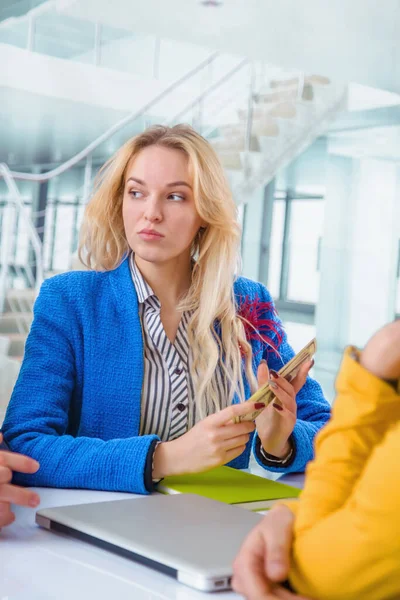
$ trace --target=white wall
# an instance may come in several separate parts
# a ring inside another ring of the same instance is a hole
[[[150,99],[163,88],[162,83],[155,81],[143,82],[141,78],[134,75],[107,69],[100,69],[93,66],[30,52],[10,45],[0,44],[0,86],[22,90],[53,98],[60,98],[93,105],[129,111],[134,110]]]
[[[204,50],[185,46],[186,50],[181,46],[166,44],[164,57],[161,62],[163,79],[144,78],[143,73],[118,71],[110,68],[98,67],[73,60],[67,60],[32,52],[6,44],[0,44],[0,88],[9,88],[31,92],[45,97],[54,98],[130,112],[138,110],[149,102],[175,80],[200,64],[205,55]],[[168,95],[147,114],[167,118],[172,117],[210,84],[238,62],[236,57],[220,56],[211,69],[206,69]],[[121,59],[126,65],[132,56],[132,61],[138,61],[135,50],[137,42],[126,41]],[[111,62],[115,60],[123,41],[111,45],[107,59]],[[140,52],[147,69],[153,57],[147,54],[143,46]],[[165,61],[169,64],[168,70]]]

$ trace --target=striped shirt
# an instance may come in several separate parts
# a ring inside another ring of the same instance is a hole
[[[139,311],[142,324],[144,347],[144,376],[141,403],[141,422],[140,435],[155,434],[163,441],[173,440],[185,433],[198,421],[194,399],[194,392],[191,374],[192,355],[190,351],[187,333],[187,328],[191,314],[184,311],[179,325],[174,343],[169,340],[162,324],[160,315],[161,305],[159,300],[140,272],[135,262],[133,253],[130,258],[130,268],[139,303]],[[217,375],[219,389],[224,390],[221,373],[218,369]],[[222,393],[223,398],[227,398],[227,393]],[[228,404],[222,400],[223,407]]]
[[[187,432],[199,420],[194,401],[194,392],[191,374],[192,353],[190,351],[187,334],[187,328],[191,314],[184,311],[173,344],[169,340],[162,325],[160,313],[161,305],[159,300],[136,266],[132,252],[130,259],[130,268],[139,303],[139,312],[142,324],[144,347],[144,376],[141,401],[141,416],[140,435],[157,434],[162,441],[173,440]],[[258,440],[255,453],[265,466],[285,466],[294,459],[295,451],[293,444],[293,436],[291,436],[291,448],[288,456],[280,459],[266,454]],[[221,409],[227,406],[228,395],[220,368],[215,373],[218,388],[221,392]]]

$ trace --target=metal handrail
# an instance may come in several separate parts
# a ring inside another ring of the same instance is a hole
[[[214,51],[204,60],[166,87],[138,110],[131,113],[116,123],[76,154],[62,164],[44,173],[34,174],[10,170],[6,164],[0,164],[0,177],[4,178],[13,200],[27,225],[35,257],[36,269],[35,289],[38,290],[44,278],[43,253],[43,245],[36,229],[24,210],[24,203],[14,180],[22,180],[36,182],[44,182],[50,180],[67,171],[85,159],[87,160],[85,172],[84,197],[88,195],[88,187],[91,180],[91,162],[94,151],[116,133],[129,124],[142,116],[160,102],[170,93],[206,67],[210,67],[220,54]],[[166,124],[173,124],[194,107],[199,106],[199,112],[201,112],[203,102],[209,95],[220,87],[246,66],[252,64],[249,59],[243,59],[222,76],[193,98],[171,118],[166,119]],[[249,169],[249,158],[250,146],[253,124],[253,106],[255,87],[255,75],[253,67],[251,75],[250,88],[248,94],[248,107],[245,128],[245,176]],[[9,247],[2,249],[2,255],[5,259],[5,264],[1,264],[0,279],[0,313],[3,308],[7,278],[9,270]],[[44,12],[56,4],[51,1],[34,9],[28,14]],[[305,80],[304,76],[300,76],[297,86],[297,99],[301,99]],[[10,236],[6,236],[6,245],[10,246]]]
[[[239,98],[242,99],[246,98],[249,92],[245,89],[243,89],[243,85],[241,82],[240,86],[238,83],[231,91],[231,95],[229,99],[226,99],[223,105],[223,110],[230,106],[235,102],[237,102]],[[211,125],[206,129],[201,131],[201,135],[207,139],[212,135],[218,127],[218,125]],[[220,111],[222,107],[218,106],[217,110],[210,112],[211,116],[217,115]]]
[[[244,59],[237,65],[225,74],[221,79],[214,83],[209,86],[201,93],[192,100],[182,109],[177,113],[170,119],[168,119],[167,123],[172,124],[178,120],[186,113],[192,108],[199,103],[204,100],[207,95],[214,91],[227,80],[241,70],[246,64],[250,64],[250,59]]]
[[[47,181],[63,173],[77,164],[85,158],[89,160],[96,149],[98,147],[118,131],[128,124],[141,116],[164,98],[169,93],[188,80],[204,68],[212,64],[219,55],[218,51],[213,53],[195,67],[169,85],[153,99],[138,110],[123,118],[74,156],[61,165],[45,173],[35,174],[11,171],[6,163],[0,163],[0,177],[4,178],[12,200],[17,206],[27,226],[35,256],[36,274],[35,289],[38,291],[44,278],[43,259],[43,246],[36,229],[25,212],[23,199],[14,180],[25,180],[37,182]],[[243,68],[249,61],[245,59],[228,71],[216,82],[210,85],[175,116],[174,121],[192,107],[201,102],[211,93],[223,84]],[[6,248],[2,247],[2,254],[5,258],[5,264],[1,264],[0,279],[0,313],[3,309],[4,305],[9,266],[10,240],[6,240]]]
[[[164,98],[167,94],[199,72],[205,67],[209,65],[219,56],[219,52],[212,52],[205,60],[201,61],[198,65],[166,87],[150,101],[139,109],[130,114],[119,121],[74,156],[61,165],[45,173],[38,174],[10,171],[11,176],[15,179],[29,181],[42,182],[47,181],[63,173],[80,162],[82,160],[90,155],[103,143],[124,127],[141,116]]]

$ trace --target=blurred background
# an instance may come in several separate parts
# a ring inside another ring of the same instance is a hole
[[[0,404],[4,409],[19,369],[32,317],[32,303],[43,279],[78,266],[76,252],[80,225],[96,171],[125,140],[152,123],[190,123],[214,145],[225,168],[238,208],[243,230],[242,243],[243,275],[263,282],[273,295],[290,340],[297,351],[316,334],[319,346],[314,372],[329,400],[333,400],[333,384],[343,348],[349,343],[363,345],[373,331],[400,313],[400,186],[400,0],[352,0],[281,2],[269,0],[49,0],[0,0]]]

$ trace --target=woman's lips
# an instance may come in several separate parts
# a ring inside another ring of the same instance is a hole
[[[144,240],[147,241],[159,241],[165,237],[161,234],[155,231],[149,230],[141,230],[138,235]]]

